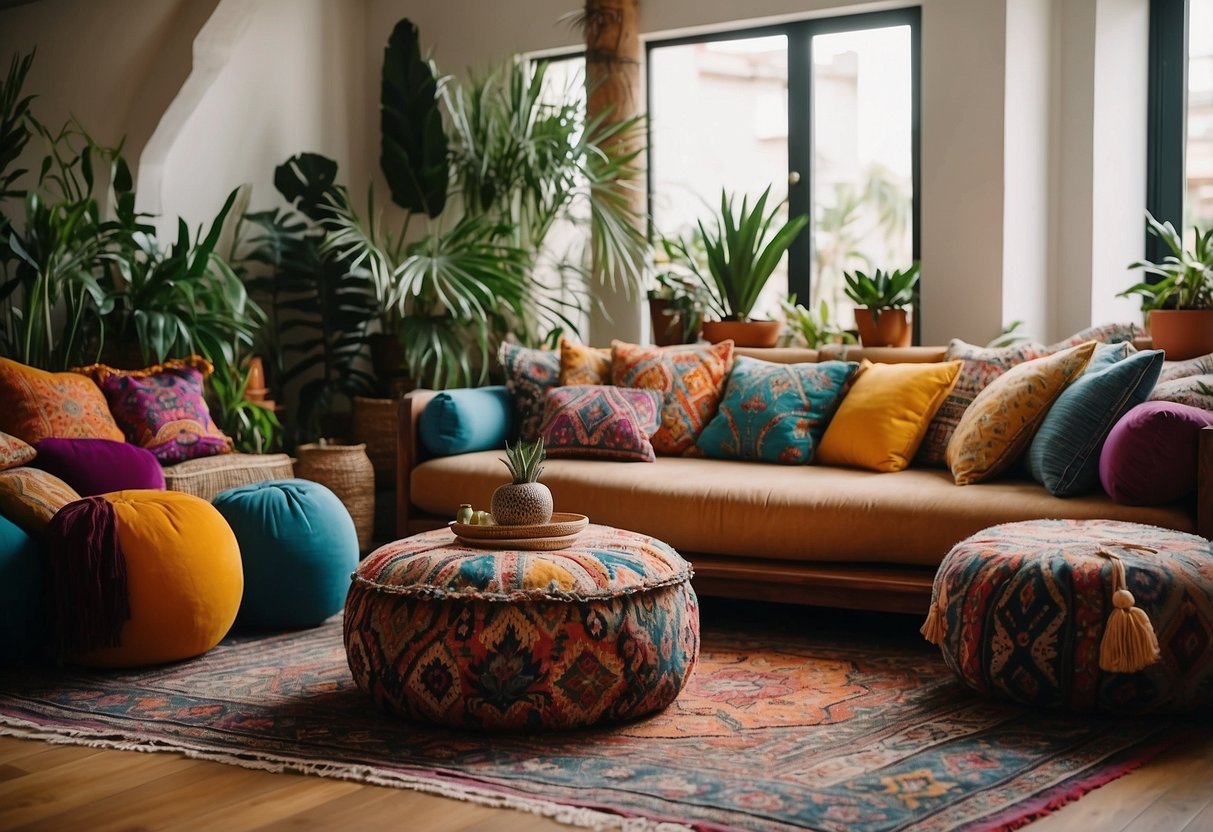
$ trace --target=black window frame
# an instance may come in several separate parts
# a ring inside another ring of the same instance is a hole
[[[788,186],[789,213],[793,216],[806,214],[812,217],[812,97],[813,93],[812,40],[818,35],[906,25],[910,30],[911,116],[911,244],[913,261],[921,261],[921,7],[909,6],[902,8],[826,17],[819,17],[763,26],[733,29],[705,34],[646,41],[646,112],[651,112],[653,86],[652,51],[666,47],[768,36],[785,35],[788,47],[788,172],[799,172],[799,182]],[[801,234],[788,251],[788,292],[802,298],[809,298],[812,257],[812,229],[809,233]],[[650,239],[654,237],[653,216],[654,184],[652,161],[646,165],[646,184]],[[917,297],[914,303],[914,343],[920,343],[918,304]],[[652,117],[646,120],[646,149],[653,146]]]
[[[1188,44],[1188,0],[1151,0],[1149,15],[1149,54],[1147,138],[1147,210],[1160,222],[1169,222],[1182,231],[1185,193]],[[1145,257],[1159,263],[1170,251],[1162,240],[1145,231]]]

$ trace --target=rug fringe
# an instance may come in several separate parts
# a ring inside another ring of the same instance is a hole
[[[189,758],[278,773],[289,772],[352,781],[385,787],[404,788],[492,807],[525,811],[568,825],[595,830],[621,830],[625,832],[693,832],[693,827],[668,821],[620,815],[589,808],[524,797],[402,773],[385,776],[369,767],[355,764],[320,763],[309,760],[258,752],[256,758],[198,748],[177,740],[170,744],[153,741],[128,740],[78,729],[49,731],[36,723],[0,714],[0,735],[42,741],[57,744],[140,752],[179,752]]]

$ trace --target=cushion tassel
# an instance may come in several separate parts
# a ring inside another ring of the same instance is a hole
[[[111,503],[101,497],[89,497],[67,504],[55,515],[48,528],[48,572],[51,582],[52,611],[60,649],[70,653],[85,653],[99,648],[120,646],[123,626],[131,618],[127,581],[126,562],[118,542],[115,512]]]
[[[1145,611],[1135,606],[1135,598],[1127,588],[1125,568],[1120,557],[1102,548],[1098,553],[1113,562],[1113,609],[1106,623],[1100,649],[1100,666],[1103,671],[1133,674],[1159,659],[1160,649],[1155,631],[1148,615]],[[1155,552],[1147,547],[1132,545],[1133,549]]]
[[[920,630],[925,639],[932,644],[941,644],[947,631],[946,612],[947,599],[946,586],[946,579],[940,577],[939,588],[930,606],[926,620]]]

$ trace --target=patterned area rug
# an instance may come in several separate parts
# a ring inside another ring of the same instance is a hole
[[[983,701],[954,682],[935,649],[919,640],[906,619],[892,617],[900,637],[829,614],[791,608],[781,625],[705,604],[703,652],[693,679],[676,703],[659,716],[618,727],[562,734],[484,735],[421,727],[374,711],[352,681],[345,659],[338,618],[317,629],[286,634],[235,635],[201,659],[139,672],[71,672],[25,668],[0,671],[0,733],[100,746],[175,751],[243,766],[296,771],[410,788],[548,815],[560,821],[593,827],[791,830],[960,830],[1012,828],[1125,773],[1177,738],[1182,725],[1158,719],[1068,717]]]

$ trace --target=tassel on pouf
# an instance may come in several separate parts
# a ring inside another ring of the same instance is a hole
[[[928,642],[938,645],[942,643],[947,630],[946,615],[947,598],[946,579],[942,575],[939,580],[939,586],[930,606],[926,620],[919,630]]]
[[[1160,648],[1154,628],[1147,613],[1135,605],[1135,598],[1127,588],[1125,568],[1120,557],[1104,548],[1097,553],[1113,562],[1113,587],[1112,602],[1114,608],[1107,619],[1100,649],[1100,669],[1109,672],[1130,673],[1137,672],[1160,658]],[[1134,544],[1110,544],[1141,551],[1156,553],[1154,549]]]

